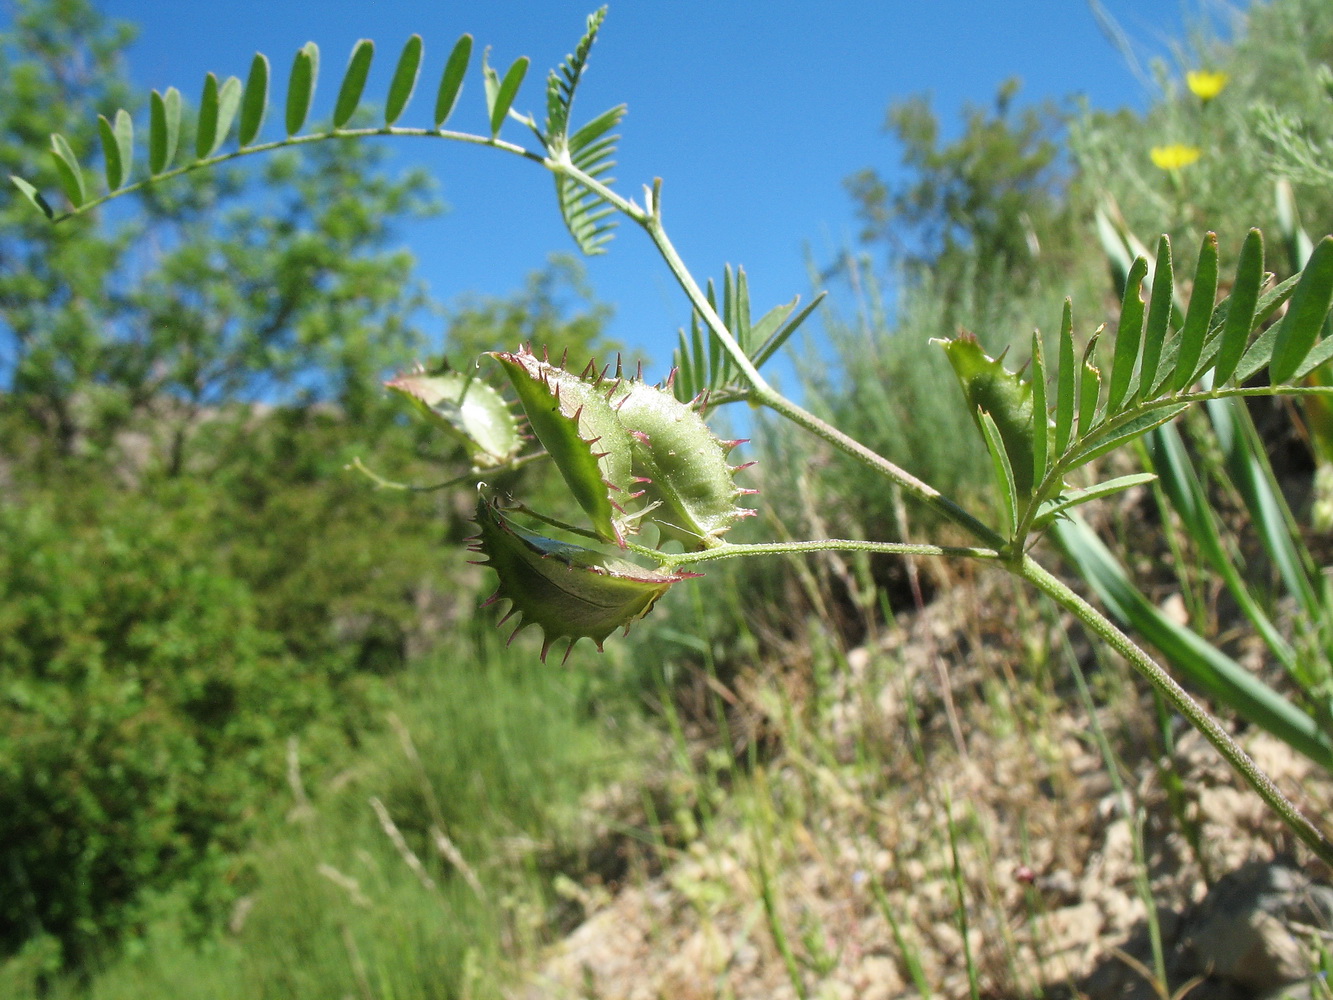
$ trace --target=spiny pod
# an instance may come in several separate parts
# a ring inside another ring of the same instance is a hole
[[[594,377],[583,377],[535,356],[530,350],[491,353],[503,367],[515,387],[532,430],[559,469],[577,502],[589,517],[598,536],[624,546],[625,534],[637,530],[637,519],[625,509],[634,499],[630,437],[606,399],[607,389]]]
[[[725,443],[714,436],[697,410],[677,400],[671,392],[639,380],[620,379],[608,395],[613,409],[632,438],[633,472],[643,485],[651,519],[665,535],[694,548],[712,547],[739,520],[756,512],[738,505],[737,498],[756,491],[737,488],[726,454],[737,442]]]
[[[504,464],[517,454],[522,444],[514,416],[499,393],[486,383],[458,371],[446,370],[431,372],[421,369],[399,376],[385,383],[386,387],[404,394],[423,412],[444,427],[463,443],[475,468],[489,468]]]
[[[1032,384],[1017,373],[1006,370],[1000,360],[991,358],[983,352],[975,336],[969,333],[963,333],[953,340],[934,340],[942,346],[951,364],[976,419],[981,411],[989,414],[995,422],[1012,470],[1015,486],[1021,498],[1030,496],[1034,482],[1034,422]]]
[[[699,574],[646,569],[627,561],[609,558],[593,550],[547,538],[514,526],[493,501],[482,499],[475,516],[480,530],[471,548],[487,558],[486,564],[499,576],[499,586],[487,604],[506,598],[511,605],[501,624],[517,613],[521,621],[513,634],[534,623],[543,632],[542,661],[556,639],[569,639],[565,659],[579,638],[589,637],[601,651],[604,640],[618,628],[625,628],[648,613],[659,597],[673,584]]]

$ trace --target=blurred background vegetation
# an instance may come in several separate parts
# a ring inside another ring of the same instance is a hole
[[[435,482],[460,459],[379,390],[383,374],[420,356],[425,325],[443,325],[453,360],[525,340],[581,356],[615,351],[574,263],[556,258],[510,300],[467,300],[441,311],[416,283],[395,227],[440,209],[427,176],[386,170],[377,146],[337,143],[268,159],[257,176],[229,168],[180,179],[99,220],[84,216],[53,229],[16,197],[0,206],[0,324],[6,343],[0,437],[0,995],[11,997],[475,997],[496,995],[526,957],[573,926],[593,893],[665,861],[714,815],[735,770],[776,749],[773,720],[728,709],[726,694],[765,683],[818,700],[830,649],[846,650],[939,588],[968,585],[953,569],[840,557],[718,568],[701,587],[683,588],[602,658],[576,653],[567,669],[539,668],[524,636],[509,651],[478,604],[490,582],[461,556],[471,498],[380,490],[344,468],[358,456],[392,480]],[[1153,66],[1161,96],[1145,114],[1024,103],[1018,81],[1000,82],[993,107],[966,109],[956,130],[920,95],[888,108],[884,129],[899,142],[911,181],[892,186],[871,170],[846,180],[864,227],[861,243],[814,270],[842,293],[800,366],[804,397],[833,422],[944,490],[975,500],[985,488],[984,458],[933,337],[975,330],[991,353],[1057,327],[1063,298],[1072,296],[1083,337],[1119,304],[1094,213],[1147,241],[1170,232],[1182,274],[1206,229],[1219,233],[1225,273],[1249,226],[1282,232],[1274,186],[1290,157],[1272,146],[1274,112],[1306,143],[1327,142],[1332,113],[1333,9],[1323,0],[1277,0],[1251,8],[1246,33],[1224,44],[1203,31],[1179,43],[1178,64]],[[120,58],[132,29],[105,21],[85,0],[26,2],[0,42],[0,171],[50,183],[45,139],[54,130],[91,149],[96,113],[134,107]],[[759,418],[752,429],[763,515],[747,528],[753,537],[918,536],[926,525],[864,473]],[[1295,203],[1309,233],[1333,231],[1333,186],[1295,175]],[[1225,71],[1226,89],[1205,101],[1182,84],[1185,70]],[[1178,143],[1199,149],[1198,161],[1168,170],[1153,165],[1152,148]],[[1314,469],[1314,452],[1290,434],[1285,468]]]

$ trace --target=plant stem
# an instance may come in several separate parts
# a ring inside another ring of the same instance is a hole
[[[697,552],[687,552],[665,556],[659,552],[655,556],[669,566],[688,565],[744,556],[793,554],[809,552],[854,551],[911,556],[936,556],[995,560],[1000,558],[1000,553],[993,549],[956,546],[941,546],[929,544],[879,542],[854,539],[817,539],[792,542],[756,543],[725,543],[718,547]]]
[[[1324,862],[1333,867],[1333,843],[1311,823],[1225,731],[1165,670],[1099,611],[1025,553],[1012,551],[1006,539],[946,496],[866,446],[778,393],[762,378],[703,294],[669,239],[661,221],[660,179],[648,193],[648,211],[643,211],[569,164],[552,164],[552,168],[568,174],[610,202],[645,229],[698,314],[752,386],[751,400],[766,406],[901,486],[904,490],[1005,557],[1005,566],[1076,616],[1089,630],[1123,655],[1163,696],[1195,726],[1292,830]]]
[[[1083,625],[1127,659],[1217,750],[1302,841],[1325,863],[1333,867],[1333,844],[1281,791],[1207,711],[1203,708],[1163,669],[1109,619],[1029,556],[1007,564],[1011,572],[1028,582],[1078,618]]]

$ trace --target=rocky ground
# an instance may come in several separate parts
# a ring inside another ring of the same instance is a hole
[[[1065,622],[1044,620],[1020,603],[971,589],[931,605],[888,635],[840,660],[824,691],[791,693],[787,675],[741,678],[729,693],[736,729],[780,728],[779,751],[734,777],[699,833],[630,858],[630,875],[613,884],[578,888],[585,919],[514,992],[516,998],[636,1000],[964,997],[1216,998],[1329,995],[1312,970],[1333,926],[1333,897],[1324,872],[1196,733],[1161,719],[1144,686],[1085,646]],[[1329,776],[1262,731],[1240,732],[1244,747],[1309,816],[1329,817],[1333,788]],[[1037,677],[1016,678],[1013,649],[1054,665]],[[1082,664],[1090,691],[1084,700],[1060,662]]]

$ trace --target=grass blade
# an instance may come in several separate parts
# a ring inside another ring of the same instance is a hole
[[[1143,345],[1138,388],[1134,398],[1150,398],[1159,389],[1158,372],[1164,344],[1169,333],[1173,306],[1174,279],[1170,241],[1164,234],[1159,241],[1149,309]]]
[[[385,124],[390,127],[400,118],[412,96],[418,79],[423,50],[423,43],[420,34],[413,34],[406,43],[401,53],[392,78],[385,109]]]
[[[1129,271],[1123,296],[1121,312],[1116,335],[1107,398],[1107,412],[1112,415],[1119,412],[1120,406],[1129,393],[1142,346],[1143,336],[1144,303],[1141,294],[1142,283],[1147,273],[1147,261],[1141,256],[1134,260]]]
[[[61,186],[66,195],[75,208],[80,207],[86,199],[86,189],[82,170],[74,153],[65,137],[57,133],[51,136],[52,156],[56,166]]]
[[[442,128],[452,114],[460,93],[472,51],[473,39],[470,34],[464,34],[456,42],[446,63],[438,91],[434,112],[434,123],[437,130]]]
[[[239,132],[239,141],[241,148],[253,143],[260,131],[267,111],[270,69],[267,57],[257,52],[252,61],[241,105]]]
[[[302,129],[311,110],[318,73],[319,49],[313,41],[305,44],[296,54],[289,77],[285,114],[285,125],[288,136],[294,136]]]
[[[1255,318],[1255,310],[1264,278],[1262,237],[1257,229],[1251,229],[1243,245],[1223,329],[1214,372],[1214,386],[1221,387],[1231,378],[1244,354]]]
[[[1175,367],[1172,375],[1165,384],[1169,392],[1178,392],[1187,388],[1195,381],[1197,365],[1202,354],[1205,339],[1212,319],[1218,282],[1218,247],[1216,234],[1210,232],[1204,237],[1196,270],[1184,327],[1180,337]]]
[[[1280,324],[1270,363],[1270,382],[1275,385],[1284,383],[1292,378],[1315,344],[1333,301],[1333,236],[1327,236],[1317,244],[1304,269],[1300,280],[1291,298],[1287,312]]]
[[[342,128],[352,119],[360,103],[374,55],[374,42],[364,38],[357,41],[349,58],[347,69],[341,82],[333,116],[333,128]]]

